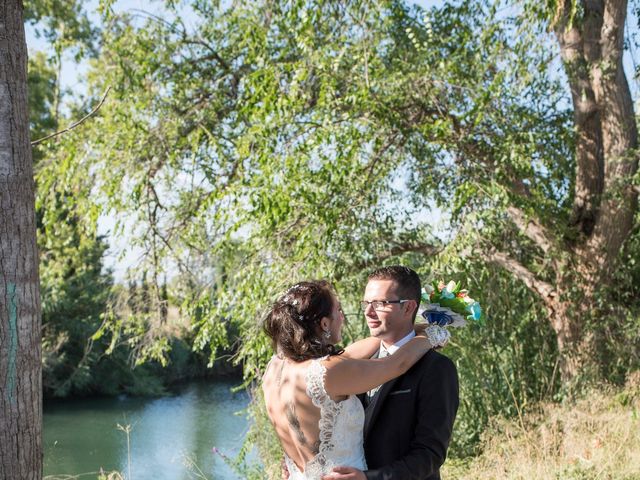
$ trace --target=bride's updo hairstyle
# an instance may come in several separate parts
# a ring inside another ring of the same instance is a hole
[[[331,318],[334,306],[335,298],[331,285],[323,280],[299,282],[291,287],[272,305],[263,322],[264,330],[271,339],[275,350],[286,357],[296,361],[302,361],[315,358],[342,353],[342,351],[331,344],[326,343],[320,335],[321,331],[320,322],[323,317]]]

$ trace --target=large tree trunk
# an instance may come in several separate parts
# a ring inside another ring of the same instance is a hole
[[[637,206],[637,195],[630,183],[638,167],[638,136],[632,99],[622,62],[625,20],[627,11],[627,0],[582,0],[583,18],[570,19],[571,1],[565,1],[556,31],[572,93],[577,138],[576,147],[576,173],[572,227],[576,229],[575,239],[567,244],[564,257],[572,259],[564,267],[556,269],[558,290],[570,292],[571,304],[566,299],[549,302],[553,312],[551,320],[558,337],[563,377],[569,379],[576,376],[584,359],[592,354],[583,323],[586,316],[595,309],[596,286],[603,282],[615,266],[621,248],[630,235]]]
[[[516,260],[505,253],[493,252],[492,261],[508,270],[540,296],[548,309],[551,325],[556,333],[562,378],[567,382],[578,375],[583,365],[593,354],[592,337],[585,328],[585,319],[596,310],[597,285],[602,285],[616,265],[621,248],[631,233],[637,207],[637,190],[633,188],[632,179],[638,169],[638,135],[631,94],[622,63],[625,21],[627,9],[627,0],[558,0],[554,26],[573,100],[576,140],[576,165],[573,207],[570,222],[562,230],[547,225],[514,207],[510,207],[507,212],[520,231],[537,245],[551,261],[555,273],[554,284],[543,281]],[[573,9],[575,1],[581,2],[578,9]]]
[[[42,421],[40,306],[36,240],[34,183],[27,108],[27,54],[23,21],[23,9],[21,0],[0,0],[0,269],[0,479],[42,479],[41,425]]]

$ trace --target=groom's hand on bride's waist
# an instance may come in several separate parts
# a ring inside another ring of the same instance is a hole
[[[367,480],[364,474],[361,470],[351,467],[334,467],[332,472],[322,477],[322,480]]]

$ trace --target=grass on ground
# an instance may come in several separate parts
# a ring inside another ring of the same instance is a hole
[[[541,405],[536,411],[514,420],[495,419],[483,435],[481,445],[482,452],[479,456],[464,460],[447,460],[441,471],[443,480],[499,479],[520,480],[640,480],[640,370],[631,375],[624,389],[609,387],[604,387],[570,403]]]

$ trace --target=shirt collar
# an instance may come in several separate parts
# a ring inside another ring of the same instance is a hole
[[[409,341],[416,336],[415,331],[411,330],[407,335],[392,345],[385,347],[381,341],[379,355],[380,357],[382,353],[385,349],[390,356],[395,353],[398,349]]]

